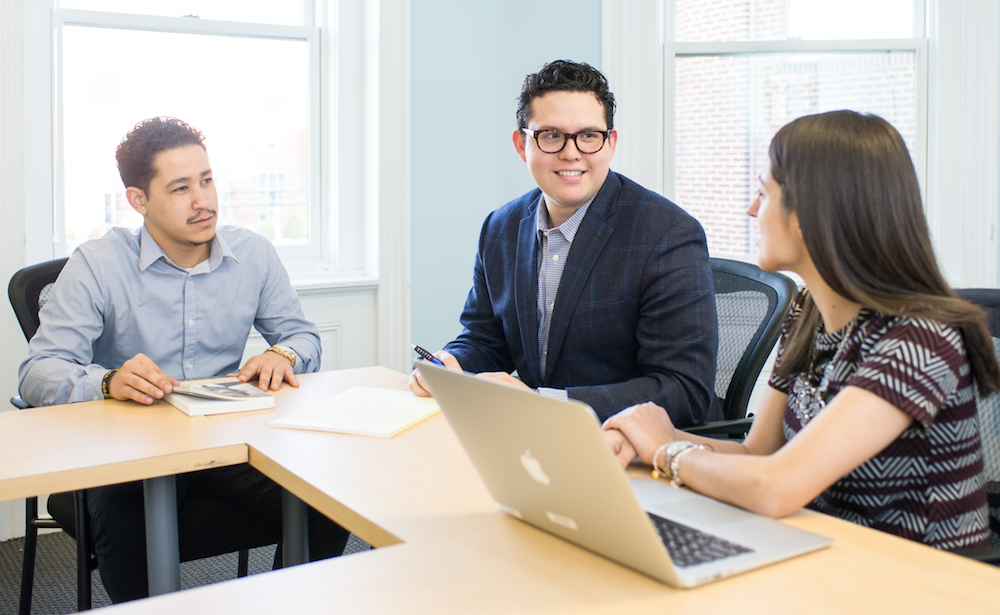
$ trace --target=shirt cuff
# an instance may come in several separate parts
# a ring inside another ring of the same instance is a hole
[[[537,393],[545,397],[564,401],[568,400],[568,394],[566,390],[543,387],[536,388]]]

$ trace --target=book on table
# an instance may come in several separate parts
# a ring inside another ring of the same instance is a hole
[[[235,377],[220,377],[217,378],[182,380],[178,386],[173,387],[173,392],[165,395],[164,400],[190,416],[199,416],[274,408],[274,398],[254,385],[241,382]]]
[[[440,409],[434,398],[420,398],[409,391],[368,387],[355,387],[314,406],[295,411],[271,421],[270,425],[274,427],[324,431],[389,438],[438,413]]]

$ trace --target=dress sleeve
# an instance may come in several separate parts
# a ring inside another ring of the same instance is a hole
[[[890,321],[869,351],[865,351],[868,339],[862,344],[862,362],[853,377],[847,382],[847,386],[855,386],[871,392],[892,404],[927,427],[933,422],[939,410],[960,385],[963,376],[969,378],[968,363],[960,330],[935,321],[920,319],[897,318]]]

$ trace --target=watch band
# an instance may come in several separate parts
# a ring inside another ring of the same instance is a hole
[[[291,349],[276,345],[267,348],[267,352],[272,352],[289,360],[293,369],[295,367],[297,360],[297,356]]]
[[[101,386],[104,399],[113,399],[109,389],[110,385],[110,381],[112,378],[120,369],[116,368],[108,371],[103,377]]]
[[[675,441],[667,446],[664,456],[664,467],[668,469],[670,482],[672,486],[679,487],[684,484],[679,475],[679,462],[680,458],[694,450],[703,450],[710,451],[714,450],[711,446],[703,444],[698,444],[688,441]]]

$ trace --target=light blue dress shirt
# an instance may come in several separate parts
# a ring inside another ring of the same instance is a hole
[[[188,270],[173,264],[143,226],[135,230],[115,227],[102,238],[82,244],[68,261],[55,286],[51,299],[40,312],[41,325],[29,345],[29,354],[19,368],[19,393],[28,404],[39,406],[102,399],[101,380],[108,369],[117,368],[140,352],[146,355],[168,375],[178,379],[212,377],[238,371],[251,327],[256,328],[269,344],[287,346],[298,355],[295,373],[315,372],[320,368],[321,349],[317,326],[305,318],[298,297],[272,243],[261,235],[236,227],[219,226],[208,259]]]
[[[574,237],[594,198],[580,207],[565,221],[557,227],[551,227],[544,198],[542,195],[537,208],[536,220],[539,246],[539,262],[536,301],[539,326],[538,338],[541,372],[545,372],[547,361],[548,340],[552,315],[563,271]],[[546,396],[561,399],[568,399],[566,390],[541,387],[537,391]]]

